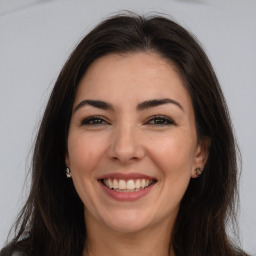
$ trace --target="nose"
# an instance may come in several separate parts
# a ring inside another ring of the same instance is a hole
[[[123,126],[116,129],[112,132],[111,140],[110,145],[108,152],[108,156],[113,160],[118,161],[123,164],[127,164],[132,163],[135,161],[142,160],[145,155],[145,150],[143,145],[142,144],[141,136],[138,133],[135,128],[128,125],[123,125]]]

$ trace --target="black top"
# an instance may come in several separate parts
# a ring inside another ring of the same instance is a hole
[[[23,252],[15,251],[14,253],[10,254],[10,248],[8,247],[4,247],[0,252],[0,256],[26,256]]]

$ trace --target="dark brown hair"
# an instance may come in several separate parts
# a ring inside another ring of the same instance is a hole
[[[9,244],[10,251],[19,250],[29,255],[56,255],[60,256],[81,255],[86,241],[86,227],[84,222],[83,205],[75,190],[72,181],[65,178],[65,162],[66,144],[73,104],[78,84],[80,80],[92,62],[98,58],[109,53],[155,52],[173,64],[179,72],[191,97],[195,113],[198,138],[206,137],[210,138],[211,142],[209,157],[202,176],[197,179],[192,179],[182,200],[173,232],[172,243],[176,256],[230,256],[246,254],[232,243],[227,233],[227,223],[235,217],[237,186],[237,150],[227,106],[214,71],[205,53],[191,34],[175,22],[162,16],[140,16],[128,13],[109,18],[101,23],[82,39],[64,66],[57,80],[46,108],[36,140],[32,165],[32,183],[30,195],[18,218],[15,237]]]

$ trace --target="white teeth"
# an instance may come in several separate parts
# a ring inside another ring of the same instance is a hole
[[[135,184],[136,188],[136,189],[140,189],[140,185],[141,183],[139,179],[137,179]]]
[[[141,183],[141,187],[144,188],[146,186],[146,182],[145,179],[142,179]]]
[[[105,185],[112,189],[113,187],[113,183],[111,179],[107,179],[104,181],[108,181],[108,186],[107,184]]]
[[[127,188],[125,189],[135,189],[135,185],[134,180],[128,180],[127,185],[126,183]]]
[[[126,189],[126,182],[123,180],[119,180],[119,187],[117,188],[122,189]]]
[[[141,189],[144,189],[153,183],[153,180],[145,179],[131,179],[127,180],[119,179],[112,179],[108,178],[103,180],[104,185],[110,188],[111,189],[117,190],[121,190],[126,192],[133,191],[137,191]]]
[[[113,181],[113,187],[114,189],[118,189],[118,185],[119,185],[117,180],[115,178]]]

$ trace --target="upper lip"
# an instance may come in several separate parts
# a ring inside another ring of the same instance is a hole
[[[139,173],[107,173],[109,174],[105,174],[97,178],[99,180],[111,178],[109,179],[121,179],[125,180],[134,179],[143,179],[156,180],[156,178],[154,177]]]

